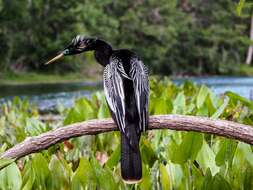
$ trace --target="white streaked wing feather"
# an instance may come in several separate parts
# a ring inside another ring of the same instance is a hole
[[[115,60],[112,60],[111,63],[106,66],[104,72],[104,89],[107,102],[110,108],[114,114],[116,118],[115,118],[119,126],[121,131],[125,132],[125,98],[124,93],[123,82],[121,77],[120,74],[117,69],[118,69],[117,64],[119,63]]]
[[[137,104],[137,108],[140,120],[139,127],[141,131],[145,131],[148,123],[148,115],[149,95],[149,88],[148,73],[147,69],[142,62],[143,61],[136,59],[138,58],[133,58],[131,61],[130,77],[132,78],[134,86],[136,102]]]

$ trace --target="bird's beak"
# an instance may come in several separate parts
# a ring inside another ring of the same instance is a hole
[[[64,55],[64,53],[61,53],[55,57],[44,64],[46,64],[46,65],[50,64],[63,57]]]

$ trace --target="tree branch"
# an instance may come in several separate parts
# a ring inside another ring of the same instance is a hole
[[[217,135],[226,137],[234,139],[253,145],[253,128],[250,126],[224,120],[213,120],[208,118],[192,116],[172,115],[159,115],[155,116],[151,116],[149,122],[149,130],[156,129],[167,129],[183,131],[192,131],[205,133]],[[73,124],[47,132],[35,137],[30,137],[26,139],[22,142],[11,148],[5,152],[1,154],[0,158],[9,158],[18,159],[32,153],[41,151],[55,144],[63,141],[67,139],[84,135],[94,135],[100,133],[108,132],[117,130],[116,126],[112,120],[113,119],[100,119],[98,120],[91,120]]]

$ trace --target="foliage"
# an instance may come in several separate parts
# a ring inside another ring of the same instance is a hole
[[[121,181],[119,164],[120,154],[120,138],[118,132],[75,138],[56,145],[44,151],[24,157],[15,163],[11,160],[0,160],[0,166],[9,163],[13,163],[0,171],[0,189],[20,189],[24,190],[35,189],[139,189],[237,189],[253,189],[253,154],[251,146],[234,140],[193,132],[179,132],[168,130],[157,130],[148,132],[142,136],[140,145],[143,164],[143,181],[137,185],[126,185]],[[188,81],[178,87],[168,80],[151,79],[150,114],[184,114],[210,117],[214,119],[221,118],[251,125],[253,124],[253,103],[231,92],[221,96],[217,96],[206,86],[199,87]],[[1,152],[30,136],[37,135],[56,127],[62,124],[43,123],[39,121],[36,109],[29,105],[28,101],[21,101],[17,98],[12,102],[3,105],[0,120]],[[75,106],[64,111],[65,118],[64,125],[94,118],[105,118],[110,116],[104,97],[102,93],[96,93],[90,98],[83,98],[76,100]]]
[[[16,1],[0,0],[0,39],[1,43],[0,52],[1,58],[0,62],[1,72],[5,70],[12,70],[17,71],[22,70],[45,71],[52,70],[66,72],[80,69],[81,60],[86,65],[94,62],[90,55],[65,58],[61,64],[57,64],[47,67],[42,65],[50,56],[50,52],[55,53],[65,47],[76,34],[81,33],[92,36],[99,36],[110,42],[116,48],[130,48],[137,52],[148,66],[152,72],[162,74],[228,74],[232,72],[236,72],[236,68],[244,61],[245,54],[250,43],[248,32],[252,6],[244,6],[240,18],[236,13],[236,2],[229,0],[208,1],[200,0],[164,0],[160,1],[152,0],[144,1],[140,0],[136,1],[118,1],[108,0],[104,1],[72,0],[63,3],[59,0],[50,1],[34,0],[22,0]],[[237,12],[241,12],[243,3],[238,3]]]

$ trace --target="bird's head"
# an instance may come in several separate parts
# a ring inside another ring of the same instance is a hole
[[[49,64],[59,59],[64,56],[79,54],[86,51],[90,51],[95,49],[97,39],[95,38],[90,38],[79,35],[77,36],[76,36],[66,48],[55,57],[47,62],[46,64]]]

